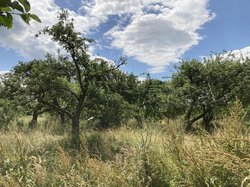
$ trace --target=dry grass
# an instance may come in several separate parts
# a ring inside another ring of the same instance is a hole
[[[82,148],[79,153],[71,149],[67,136],[63,135],[55,135],[49,132],[42,131],[22,132],[13,131],[0,134],[0,186],[40,186],[101,186],[99,187],[119,186],[123,187],[132,186],[140,187],[151,186],[163,187],[168,186],[195,186],[199,187],[208,186],[240,186],[245,187],[250,184],[250,147],[249,130],[242,120],[243,113],[240,105],[236,103],[229,114],[216,123],[222,128],[212,135],[207,134],[201,130],[195,135],[187,135],[177,128],[175,121],[168,124],[150,124],[149,127],[142,129],[128,129],[124,127],[119,129],[100,132],[90,131],[82,134]]]

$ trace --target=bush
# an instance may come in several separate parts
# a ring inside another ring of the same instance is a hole
[[[238,186],[247,186],[250,182],[249,178],[250,174],[250,154],[249,129],[244,123],[244,111],[239,103],[236,102],[231,108],[230,112],[222,119],[216,122],[220,127],[215,134],[210,134],[201,129],[196,135],[188,135],[177,128],[176,120],[167,124],[163,124],[159,127],[155,125],[151,125],[142,129],[137,129],[119,128],[107,131],[97,131],[85,132],[81,138],[82,142],[81,150],[77,151],[71,148],[69,139],[67,137],[34,130],[28,133],[12,132],[0,133],[0,186],[111,186],[133,186],[144,187],[157,186],[161,187],[190,186],[198,187],[203,186],[219,186],[223,187]]]
[[[114,127],[118,127],[123,123],[124,123],[129,119],[133,118],[135,111],[135,106],[132,105],[125,101],[121,95],[114,93],[112,94],[103,94],[100,98],[100,99],[96,105],[97,109],[89,111],[88,116],[93,116],[94,126],[95,127],[99,129],[105,129]]]
[[[8,126],[13,119],[18,115],[17,111],[16,106],[13,102],[14,101],[4,99],[0,99],[0,129],[8,130]]]

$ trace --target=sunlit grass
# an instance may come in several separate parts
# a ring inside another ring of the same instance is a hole
[[[77,151],[71,148],[69,138],[67,134],[59,135],[52,130],[41,129],[29,131],[9,131],[0,134],[0,186],[107,186],[137,186],[141,187],[150,186],[195,186],[199,187],[206,186],[247,186],[250,181],[250,147],[249,130],[242,120],[240,112],[241,108],[236,106],[231,113],[216,123],[221,127],[212,135],[198,129],[196,135],[186,135],[178,126],[180,125],[175,121],[145,124],[145,127],[141,129],[128,127],[124,127],[103,131],[85,130],[81,136],[81,151]]]

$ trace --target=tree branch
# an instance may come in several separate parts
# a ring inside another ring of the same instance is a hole
[[[67,110],[62,108],[61,107],[54,104],[48,102],[41,99],[39,99],[39,101],[40,103],[49,107],[59,112],[64,113],[69,116],[69,118],[73,119],[71,118],[73,118],[73,114]]]

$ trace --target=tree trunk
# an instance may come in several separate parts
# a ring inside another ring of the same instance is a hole
[[[193,128],[192,125],[193,123],[189,121],[188,120],[185,124],[185,131],[187,132],[191,132]]]
[[[63,124],[63,127],[66,122],[65,115],[66,114],[62,113],[60,115],[62,126]]]
[[[77,149],[80,149],[80,137],[79,124],[80,122],[79,117],[75,116],[74,117],[72,120],[72,139],[71,139],[73,147]]]
[[[79,128],[80,124],[80,119],[81,113],[83,106],[83,99],[79,100],[77,105],[75,113],[72,120],[72,143],[74,148],[79,149],[80,149],[80,132]]]
[[[191,120],[188,120],[185,125],[185,131],[187,132],[191,132],[193,130],[192,125],[192,124],[203,117],[204,117],[204,113],[200,114],[200,115],[196,117]]]
[[[135,118],[137,122],[137,127],[139,128],[143,128],[143,126],[142,117],[138,115],[136,115]]]
[[[30,123],[29,122],[29,127],[27,128],[32,129],[33,129],[37,126],[37,122],[38,116],[39,114],[37,110],[34,110],[32,115],[32,119]]]
[[[193,122],[194,124],[193,120],[190,120],[192,111],[192,106],[189,111],[188,111],[186,116],[185,119],[186,123],[185,121],[185,127],[184,125],[185,128],[186,133],[187,132],[191,132],[193,128],[192,127]]]
[[[213,113],[211,108],[210,107],[206,110],[206,114],[205,112],[203,119],[205,129],[207,132],[211,132],[213,127],[213,124],[211,122],[213,118]]]
[[[192,112],[193,112],[193,109],[195,101],[193,100],[189,107],[189,109],[185,117],[185,122],[186,120],[185,124],[184,128],[185,126],[185,131],[187,132],[191,132],[192,130],[192,126],[193,122],[192,121],[194,120],[190,120]]]

